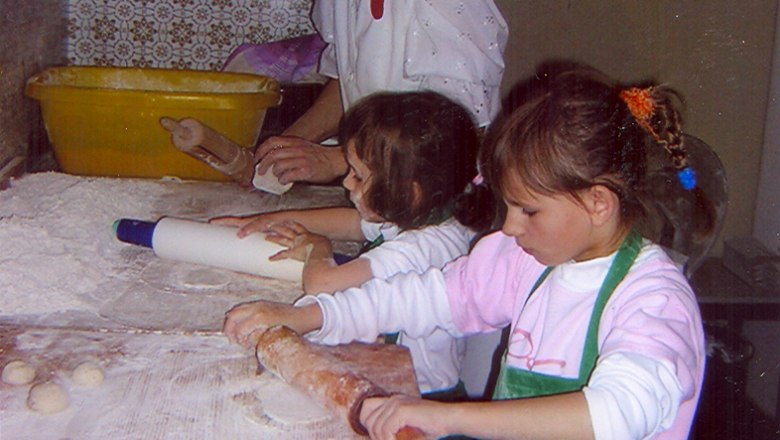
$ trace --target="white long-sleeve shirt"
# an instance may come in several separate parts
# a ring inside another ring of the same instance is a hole
[[[471,242],[475,236],[475,232],[463,225],[453,218],[449,218],[440,224],[402,231],[395,225],[391,223],[377,223],[361,220],[361,230],[368,241],[373,241],[381,234],[385,240],[382,244],[362,254],[358,258],[369,260],[373,277],[387,279],[400,273],[413,272],[422,273],[433,267],[440,269],[455,259],[468,253]]]
[[[453,219],[448,219],[440,224],[412,230],[400,231],[395,225],[388,223],[374,223],[361,221],[361,228],[367,240],[372,240],[382,234],[384,241],[381,245],[364,253],[359,257],[369,260],[373,276],[378,279],[387,280],[398,274],[409,273],[423,273],[431,268],[441,269],[448,263],[459,257],[468,253],[470,243],[476,234]],[[424,393],[452,388],[458,383],[460,366],[465,352],[465,341],[455,337],[444,331],[435,331],[421,338],[410,337],[404,332],[400,332],[398,343],[409,348],[420,390]],[[346,331],[332,334],[321,338],[315,335],[310,335],[311,339],[322,343],[335,344],[357,340],[368,342],[374,341],[379,333]],[[324,336],[327,332],[319,332]]]

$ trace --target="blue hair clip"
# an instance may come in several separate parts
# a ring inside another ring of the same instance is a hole
[[[690,167],[686,166],[686,167],[678,171],[677,175],[680,182],[683,188],[688,191],[693,190],[696,186],[696,178],[694,170]]]

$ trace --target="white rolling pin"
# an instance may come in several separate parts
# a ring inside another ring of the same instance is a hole
[[[117,238],[121,241],[152,248],[158,257],[206,265],[266,277],[298,282],[302,281],[303,262],[289,259],[269,262],[269,257],[286,248],[268,241],[263,233],[254,233],[241,239],[236,235],[237,229],[232,227],[176,218],[165,217],[156,222],[130,219],[120,219],[113,224]]]

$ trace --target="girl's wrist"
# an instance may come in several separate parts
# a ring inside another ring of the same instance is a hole
[[[307,250],[306,257],[304,262],[305,264],[323,261],[333,260],[333,254],[332,247],[328,239],[317,242],[312,242],[307,245]]]
[[[320,329],[322,325],[323,318],[321,309],[318,303],[314,302],[314,303],[298,306],[293,306],[293,314],[297,317],[292,319],[295,323],[293,330],[302,335]]]

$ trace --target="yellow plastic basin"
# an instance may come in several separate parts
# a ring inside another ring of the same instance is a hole
[[[46,70],[29,79],[26,86],[26,94],[40,102],[44,123],[58,163],[64,172],[78,175],[158,178],[168,176],[197,180],[228,180],[225,176],[203,163],[176,149],[171,142],[169,133],[159,125],[159,119],[164,116],[180,119],[187,117],[196,119],[244,147],[253,148],[260,133],[267,108],[277,105],[280,99],[279,84],[273,79],[258,75],[216,72],[155,69],[84,67],[59,67]]]

